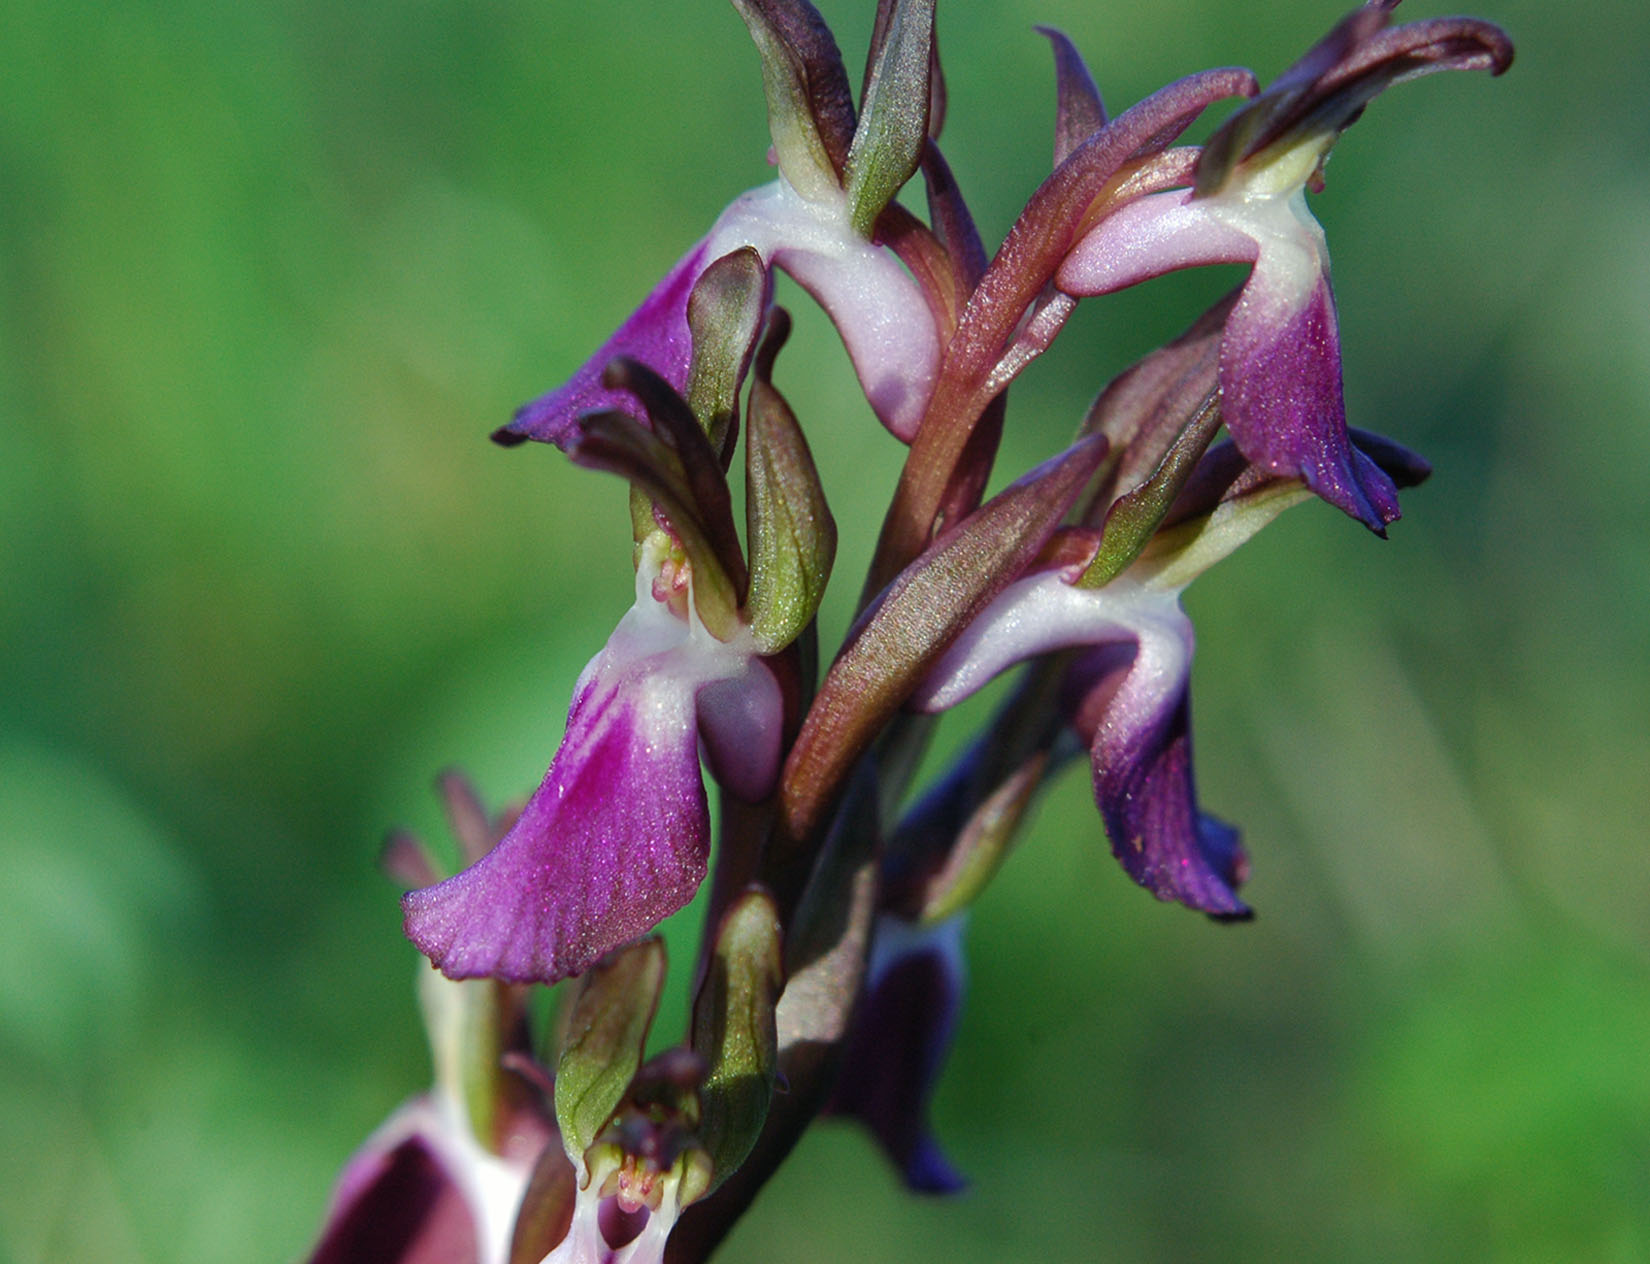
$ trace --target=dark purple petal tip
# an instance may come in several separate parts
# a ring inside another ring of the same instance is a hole
[[[508,425],[494,432],[491,438],[506,447],[532,439],[565,448],[576,435],[575,421],[582,412],[613,408],[641,420],[646,416],[630,393],[605,387],[602,374],[613,359],[625,355],[647,365],[679,392],[685,387],[690,363],[691,339],[687,313],[693,287],[708,262],[706,244],[701,242],[671,269],[638,308],[562,386],[520,408]]]
[[[1380,534],[1400,515],[1396,486],[1385,470],[1353,445],[1346,426],[1337,317],[1329,282],[1318,264],[1304,261],[1306,249],[1277,246],[1262,253],[1226,328],[1220,363],[1221,403],[1226,424],[1240,450],[1251,461],[1277,475],[1300,477],[1311,491]]]
[[[1199,811],[1192,770],[1188,681],[1192,650],[1191,624],[1182,617],[1141,626],[1135,651],[1117,644],[1098,647],[1075,662],[1068,676],[1068,704],[1079,732],[1091,743],[1094,790],[1113,852],[1131,878],[1162,900],[1176,902],[1223,919],[1242,920],[1251,914],[1236,892],[1247,876],[1247,859],[1235,829]]]
[[[950,1195],[966,1187],[966,1181],[944,1155],[930,1132],[929,1104],[955,1029],[963,986],[961,923],[954,920],[925,931],[885,916],[880,923],[865,992],[846,1043],[837,1086],[827,1113],[855,1118],[867,1126],[913,1192]]]
[[[1198,811],[1192,773],[1188,706],[1184,698],[1167,721],[1142,732],[1129,751],[1096,762],[1095,787],[1114,854],[1134,881],[1165,901],[1174,901],[1222,919],[1243,920],[1253,915],[1236,893],[1247,874],[1247,860],[1236,829]]]

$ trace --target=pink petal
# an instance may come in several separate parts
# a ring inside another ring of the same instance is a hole
[[[1259,248],[1254,238],[1239,227],[1210,213],[1206,202],[1192,201],[1189,189],[1146,195],[1106,217],[1077,244],[1058,271],[1055,281],[1064,292],[1084,298],[1109,293],[1182,268],[1224,263],[1254,262]]]

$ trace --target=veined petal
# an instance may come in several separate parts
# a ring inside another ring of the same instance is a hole
[[[444,883],[407,894],[403,900],[406,934],[448,977],[553,982],[582,972],[612,948],[642,934],[689,901],[705,874],[709,844],[708,808],[698,761],[698,694],[705,685],[747,677],[753,652],[746,642],[720,643],[696,623],[683,622],[651,596],[652,576],[645,566],[638,573],[637,602],[577,684],[564,738],[541,786],[512,830],[483,859]],[[764,736],[751,733],[755,721],[778,710],[760,705],[744,710],[741,722],[717,721],[759,744],[762,737],[777,744],[776,724]],[[751,756],[741,770],[743,788],[751,790],[761,766],[777,761],[776,754]],[[742,710],[723,701],[718,716]]]
[[[1321,230],[1306,207],[1303,190],[1285,198],[1205,199],[1217,217],[1247,227],[1260,246],[1256,265],[1226,325],[1221,351],[1220,380],[1223,417],[1238,447],[1249,460],[1280,476],[1299,476],[1313,492],[1379,533],[1400,515],[1396,489],[1390,477],[1352,445],[1346,425],[1337,319]]]
[[[1247,862],[1234,829],[1199,811],[1191,764],[1188,681],[1193,645],[1192,626],[1175,602],[1140,626],[1133,656],[1114,644],[1088,654],[1073,667],[1068,682],[1075,699],[1076,728],[1091,744],[1095,793],[1114,854],[1133,879],[1158,897],[1224,918],[1246,918],[1251,912],[1235,893],[1246,876]]]
[[[689,901],[704,875],[709,844],[707,806],[698,766],[691,684],[662,674],[655,679],[608,671],[598,658],[596,678],[586,686],[570,715],[566,737],[543,783],[510,834],[482,861],[443,883],[404,896],[406,933],[451,978],[488,976],[515,981],[553,982],[582,972],[608,950],[646,931]]]
[[[1209,212],[1206,204],[1191,199],[1189,189],[1149,194],[1110,214],[1085,236],[1061,265],[1055,281],[1063,291],[1083,298],[1106,294],[1179,269],[1222,263],[1254,262],[1260,247],[1250,232]]]
[[[679,392],[685,388],[690,363],[691,337],[687,316],[688,302],[697,279],[720,254],[709,252],[708,240],[700,242],[669,271],[638,308],[565,384],[519,409],[510,423],[493,434],[495,441],[508,445],[532,439],[564,447],[577,434],[572,422],[583,412],[614,408],[645,422],[645,412],[630,393],[604,388],[601,376],[614,358],[626,355],[649,366]]]
[[[855,1117],[867,1125],[911,1188],[922,1193],[953,1193],[966,1183],[941,1152],[930,1131],[929,1103],[956,1027],[965,978],[962,938],[963,918],[957,917],[925,930],[885,915],[879,921],[862,997],[845,1045],[837,1086],[828,1113]]]

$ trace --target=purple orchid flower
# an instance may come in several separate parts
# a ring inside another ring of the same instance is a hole
[[[643,544],[635,604],[576,683],[565,735],[544,779],[510,832],[479,861],[450,879],[404,896],[405,933],[448,977],[553,982],[581,973],[609,950],[644,933],[691,900],[706,871],[710,843],[708,809],[699,762],[700,741],[719,783],[741,798],[756,800],[766,795],[777,774],[782,701],[779,686],[742,624],[725,642],[708,631],[693,604],[691,582],[682,590],[661,533]]]
[[[1092,554],[1023,576],[1001,592],[934,666],[909,703],[916,710],[938,712],[962,702],[1011,665],[1057,651],[1075,651],[1065,671],[1063,707],[1068,722],[1091,751],[1094,792],[1114,854],[1134,880],[1157,896],[1228,920],[1252,915],[1236,891],[1247,878],[1248,863],[1236,829],[1199,810],[1191,760],[1189,680],[1195,637],[1180,600],[1186,586],[1290,507],[1312,495],[1302,479],[1281,479],[1246,458],[1230,440],[1206,450],[1146,547],[1127,569],[1099,587],[1081,584]],[[1399,487],[1424,481],[1431,469],[1420,458],[1385,439],[1354,431],[1358,452]]]
[[[1188,684],[1194,640],[1192,625],[1180,605],[1181,587],[1126,575],[1099,589],[1076,586],[1080,566],[1027,576],[1004,590],[938,663],[911,703],[920,710],[940,711],[961,702],[1011,665],[1055,650],[1084,649],[1066,675],[1067,714],[1092,754],[1095,795],[1115,854],[1133,879],[1159,897],[1219,916],[1242,917],[1249,911],[1235,893],[1246,869],[1235,831],[1198,811],[1190,757]]]
[[[645,363],[679,391],[686,385],[691,349],[687,312],[692,287],[713,262],[744,247],[754,248],[768,270],[778,267],[795,279],[827,312],[838,329],[872,407],[890,431],[909,443],[933,385],[939,353],[938,335],[925,297],[891,251],[858,235],[850,225],[848,197],[840,189],[803,197],[782,176],[773,183],[740,196],[725,210],[710,233],[679,261],[633,314],[564,385],[524,406],[495,437],[505,443],[531,438],[566,446],[578,414],[595,409],[633,410],[629,396],[602,387],[602,371],[615,357],[628,356]]]
[[[1078,297],[1104,294],[1180,268],[1219,263],[1252,263],[1250,277],[1226,324],[1219,373],[1223,419],[1246,457],[1276,475],[1301,478],[1312,491],[1379,533],[1400,514],[1394,482],[1347,438],[1337,319],[1324,234],[1306,205],[1306,189],[1319,185],[1322,166],[1338,136],[1385,86],[1445,69],[1487,69],[1498,74],[1510,64],[1513,49],[1502,32],[1486,23],[1455,17],[1385,29],[1396,0],[1374,0],[1349,16],[1259,97],[1234,114],[1205,145],[1192,189],[1148,194],[1104,219],[1076,245],[1056,276],[1060,289]]]
[[[631,410],[632,401],[602,384],[605,367],[618,356],[642,361],[680,393],[688,381],[692,346],[688,318],[688,300],[699,277],[716,261],[743,249],[755,250],[766,276],[783,269],[823,307],[838,329],[870,405],[892,433],[910,443],[932,391],[940,357],[940,337],[928,296],[880,234],[878,222],[896,191],[917,168],[929,124],[933,6],[913,5],[907,20],[883,29],[857,117],[839,51],[816,11],[800,0],[734,0],[762,55],[777,181],[738,197],[633,314],[566,384],[524,407],[494,438],[508,444],[532,438],[564,446],[574,436],[577,415],[595,409]]]
[[[857,1118],[868,1127],[911,1189],[923,1193],[957,1193],[966,1183],[934,1141],[928,1117],[930,1100],[955,1032],[966,976],[962,939],[965,918],[959,915],[931,927],[921,927],[885,913],[878,921],[862,999],[843,1049],[841,1069],[828,1113]]]

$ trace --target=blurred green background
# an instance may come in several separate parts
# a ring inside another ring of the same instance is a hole
[[[561,381],[740,190],[767,179],[758,64],[732,8],[720,3],[314,0],[26,0],[0,7],[0,1232],[7,1262],[286,1260],[305,1250],[344,1156],[428,1074],[393,889],[373,869],[379,837],[394,822],[441,836],[430,779],[450,762],[470,768],[493,801],[526,793],[553,752],[573,677],[630,600],[624,489],[541,448],[503,452],[485,438],[515,405]],[[1316,205],[1335,251],[1352,417],[1427,452],[1438,468],[1384,544],[1322,505],[1301,507],[1193,588],[1199,769],[1205,805],[1246,828],[1258,921],[1225,928],[1147,898],[1110,861],[1081,773],[1068,773],[971,924],[973,987],[936,1121],[973,1191],[947,1204],[908,1200],[859,1134],[837,1123],[812,1134],[725,1251],[729,1261],[1638,1260],[1650,1258],[1650,659],[1650,425],[1650,13],[1640,0],[1483,0],[1521,50],[1506,79],[1451,75],[1396,90],[1346,137]],[[1048,167],[1053,74],[1032,22],[1056,23],[1078,40],[1115,109],[1186,71],[1238,62],[1271,77],[1340,15],[1333,2],[974,0],[941,6],[952,101],[947,151],[992,243]],[[1085,307],[1057,349],[1015,389],[1004,477],[1055,449],[1104,379],[1188,321],[1233,278],[1204,272]],[[839,634],[900,454],[857,400],[839,343],[815,313],[791,300],[802,327],[778,372],[818,451],[845,540],[826,635]],[[823,2],[857,76],[869,0]]]

